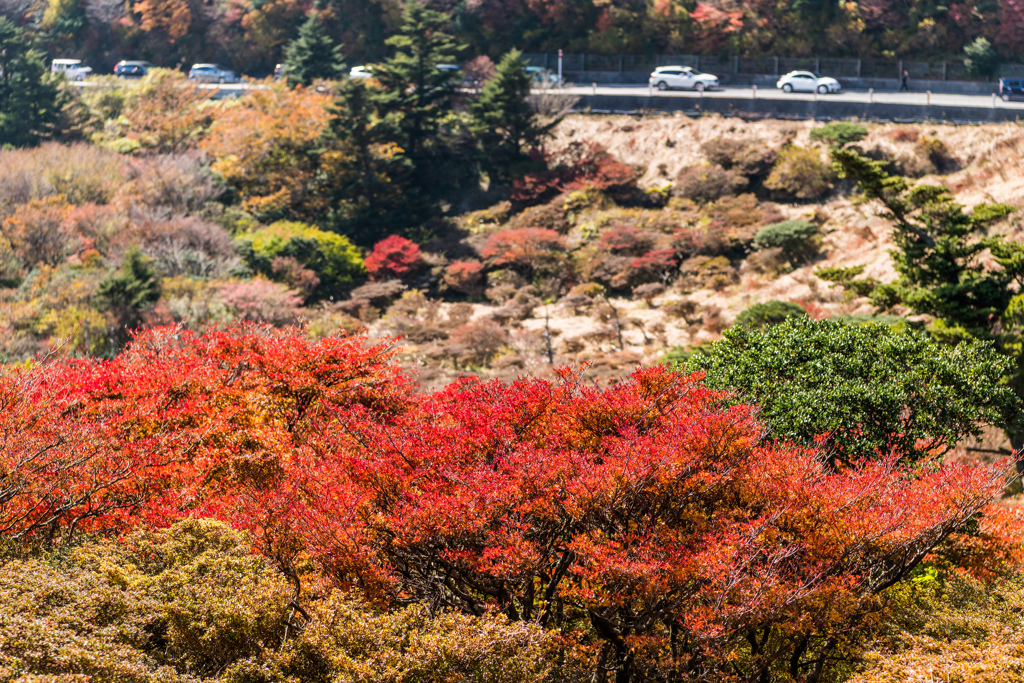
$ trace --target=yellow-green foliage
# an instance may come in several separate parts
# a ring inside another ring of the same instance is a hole
[[[460,683],[464,682],[509,683],[541,683],[548,669],[545,663],[546,636],[538,627],[521,623],[509,623],[503,615],[487,615],[475,617],[452,613],[430,616],[426,606],[416,605],[389,614],[375,613],[367,605],[336,595],[317,605],[311,613],[313,621],[301,634],[297,642],[277,656],[272,664],[253,661],[241,662],[225,674],[224,680],[229,683],[247,683],[253,680],[286,683],[301,680],[357,681],[361,683]]]
[[[315,273],[320,282],[317,292],[318,297],[336,295],[340,289],[350,284],[355,277],[361,276],[364,272],[363,260],[359,250],[345,236],[330,232],[326,232],[301,222],[279,221],[267,227],[239,236],[240,251],[252,269],[269,277],[275,277],[274,259],[291,258]]]
[[[540,628],[522,623],[512,624],[502,615],[469,616],[457,614],[430,615],[423,605],[387,613],[336,592],[297,609],[291,584],[264,558],[253,553],[250,538],[218,521],[187,519],[163,531],[133,533],[124,539],[90,542],[59,557],[8,560],[0,569],[0,680],[68,682],[187,683],[222,680],[226,683],[359,681],[363,683],[539,683],[545,675],[547,638]]]
[[[933,573],[925,572],[915,581],[894,587],[892,594],[895,618],[866,654],[864,667],[849,683],[903,683],[907,681],[942,681],[952,683],[1016,683],[1024,679],[1024,578],[1020,575],[988,585],[954,575],[941,580]]]
[[[794,146],[790,146],[781,150],[775,165],[764,183],[765,187],[783,196],[801,199],[816,199],[821,197],[831,189],[834,175],[831,169],[822,159],[819,150]]]

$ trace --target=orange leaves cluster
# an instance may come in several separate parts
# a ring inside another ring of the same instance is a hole
[[[192,18],[192,14],[188,2],[184,0],[141,0],[133,8],[140,18],[140,28],[146,32],[155,32],[165,34],[172,43],[188,33]]]
[[[324,196],[316,192],[315,181],[317,162],[310,150],[328,124],[327,95],[303,88],[289,89],[278,85],[251,92],[232,106],[220,109],[202,146],[203,150],[216,158],[211,169],[238,190],[243,208],[260,217],[280,217],[286,214],[306,219],[316,218],[327,208]]]
[[[799,680],[846,635],[879,612],[879,596],[956,533],[973,533],[972,555],[1003,559],[1013,527],[999,527],[999,512],[990,506],[1006,474],[1002,466],[959,463],[909,471],[896,458],[835,471],[806,450],[768,444],[750,406],[728,406],[723,394],[663,368],[636,371],[630,379],[606,389],[591,387],[582,374],[563,370],[557,383],[525,379],[509,385],[465,380],[435,394],[417,395],[394,363],[390,345],[366,346],[364,340],[335,336],[313,343],[297,332],[242,325],[197,336],[171,329],[148,331],[111,362],[55,364],[9,375],[0,382],[0,426],[6,447],[0,472],[0,529],[10,535],[66,532],[69,526],[159,523],[184,515],[215,515],[255,531],[260,546],[289,572],[300,555],[314,560],[338,581],[383,599],[420,600],[480,615],[489,608],[572,635],[584,631],[595,637],[604,662],[636,677],[686,674],[696,680],[720,680],[719,663],[730,662],[731,673],[749,680],[764,668],[785,667]],[[980,518],[978,534],[967,524]]]

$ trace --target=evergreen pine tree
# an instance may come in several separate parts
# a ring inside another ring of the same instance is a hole
[[[482,164],[493,179],[506,181],[517,175],[517,171],[530,160],[525,150],[537,146],[558,121],[545,125],[539,125],[527,98],[530,93],[531,80],[520,52],[515,49],[504,56],[498,65],[494,77],[485,84],[477,101],[471,105],[472,119],[471,129],[480,141]]]
[[[42,53],[31,48],[22,31],[6,18],[0,16],[0,145],[23,146],[35,144],[41,139],[52,135],[54,126],[58,122],[65,99],[57,82],[48,74]]]
[[[449,34],[443,31],[449,19],[442,13],[427,9],[418,2],[412,2],[407,7],[400,33],[387,39],[386,43],[396,51],[384,64],[374,65],[373,74],[383,88],[377,99],[382,111],[394,119],[401,135],[400,144],[416,163],[426,148],[437,142],[441,121],[451,113],[455,85],[451,73],[437,69],[438,64],[451,63],[460,49]]]
[[[321,79],[334,80],[340,78],[344,72],[344,59],[340,47],[334,44],[327,32],[317,11],[313,10],[308,15],[306,20],[299,29],[298,36],[288,46],[286,52],[285,66],[289,85],[310,85],[314,80]]]
[[[323,139],[325,150],[323,167],[325,182],[331,187],[332,207],[328,222],[334,230],[347,235],[358,243],[368,245],[422,219],[427,211],[421,195],[411,183],[411,164],[398,145],[394,144],[395,131],[389,121],[378,116],[366,83],[360,79],[341,82],[334,103],[328,108],[333,117]]]

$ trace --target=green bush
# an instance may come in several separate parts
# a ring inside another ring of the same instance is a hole
[[[976,77],[985,77],[993,75],[999,63],[999,55],[990,41],[983,37],[978,37],[969,45],[964,47],[964,66],[969,74]]]
[[[809,136],[812,141],[824,142],[832,145],[841,146],[858,141],[867,136],[868,132],[866,126],[846,121],[833,121],[811,131]]]
[[[711,387],[736,391],[736,400],[761,406],[761,417],[777,437],[820,448],[832,460],[850,462],[861,458],[884,457],[892,453],[912,459],[934,459],[950,451],[962,438],[980,435],[982,424],[1001,426],[1017,418],[1020,402],[1001,381],[1008,363],[989,344],[967,341],[950,347],[919,331],[882,324],[849,325],[835,320],[814,320],[801,316],[759,331],[748,325],[735,325],[704,354],[693,355],[685,367],[706,372],[705,383]]]
[[[806,311],[796,303],[773,300],[755,304],[739,314],[734,322],[734,326],[741,326],[762,329],[767,326],[779,324],[793,317],[806,317]]]
[[[829,165],[824,162],[816,149],[793,146],[789,146],[780,151],[778,159],[764,184],[766,188],[782,196],[800,199],[816,199],[825,195],[832,187],[834,174]]]
[[[281,268],[282,260],[288,259],[314,273],[319,282],[308,290],[310,300],[338,297],[354,280],[365,272],[360,251],[344,236],[324,231],[300,222],[279,221],[256,231],[242,234],[238,239],[240,252],[251,269],[270,278],[283,281],[290,285],[302,289],[300,284],[287,279],[294,274]]]
[[[788,220],[765,226],[757,232],[752,243],[754,248],[758,250],[774,248],[780,248],[787,257],[791,259],[807,257],[815,251],[817,246],[816,239],[819,235],[819,228],[812,223],[801,220]]]

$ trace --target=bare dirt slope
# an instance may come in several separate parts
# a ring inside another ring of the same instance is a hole
[[[865,274],[885,282],[896,277],[888,251],[891,247],[888,222],[876,215],[877,206],[860,202],[840,180],[829,195],[816,202],[774,202],[774,209],[785,218],[805,218],[821,226],[821,251],[814,261],[777,271],[765,271],[740,262],[732,282],[703,286],[681,278],[648,303],[634,298],[610,296],[603,305],[580,310],[554,302],[538,306],[522,320],[507,322],[512,339],[493,362],[477,367],[461,367],[455,362],[433,358],[422,345],[406,342],[407,358],[426,386],[438,386],[463,373],[510,378],[524,373],[543,374],[549,367],[548,340],[555,365],[591,362],[593,376],[603,379],[623,374],[636,365],[657,362],[670,347],[694,345],[717,338],[739,313],[758,301],[779,300],[800,303],[813,317],[874,312],[867,299],[851,299],[813,275],[821,267],[865,265]],[[682,170],[707,162],[700,148],[704,142],[721,138],[753,139],[777,150],[790,143],[809,147],[808,135],[818,122],[749,121],[711,116],[697,119],[668,115],[644,117],[571,115],[558,126],[551,147],[557,149],[576,139],[598,142],[623,161],[642,169],[640,185],[648,189],[670,186]],[[912,168],[925,140],[940,140],[951,158],[944,174],[934,173],[911,180],[946,185],[967,206],[986,201],[1024,207],[1024,125],[1010,123],[986,126],[868,124],[870,134],[859,146],[877,157],[903,160],[904,166]],[[1024,233],[1024,216],[1016,214],[997,229],[1012,234]],[[497,306],[476,302],[472,315],[475,320],[489,317]],[[390,332],[387,315],[371,329],[379,333]],[[678,301],[691,301],[695,310],[680,316]],[[442,321],[452,304],[441,304],[434,312]]]

